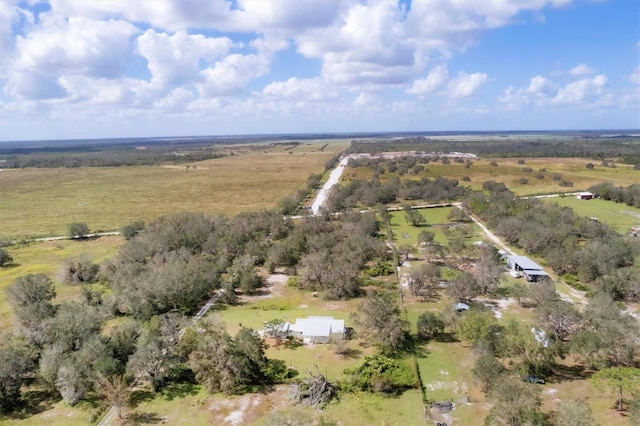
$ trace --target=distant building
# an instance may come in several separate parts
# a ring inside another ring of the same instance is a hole
[[[589,192],[581,192],[576,194],[576,198],[578,199],[585,200],[589,200],[595,198],[595,196],[593,193]]]

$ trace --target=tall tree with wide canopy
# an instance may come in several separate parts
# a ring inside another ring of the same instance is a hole
[[[381,348],[383,352],[393,352],[403,348],[406,343],[405,323],[400,317],[400,310],[396,300],[391,294],[384,292],[379,292],[366,298],[352,315],[352,320],[360,336],[366,340]]]

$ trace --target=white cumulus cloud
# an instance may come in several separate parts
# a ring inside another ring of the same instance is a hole
[[[127,62],[132,56],[131,36],[138,32],[137,28],[128,22],[111,20],[98,22],[74,17],[64,21],[52,20],[23,36],[16,36],[15,56],[10,66],[9,79],[4,91],[12,96],[33,99],[61,98],[65,96],[65,91],[59,79],[66,75],[82,75],[98,78],[117,78],[124,74]]]
[[[607,77],[602,74],[589,78],[584,78],[572,81],[562,86],[539,75],[532,78],[528,87],[519,89],[510,86],[498,97],[498,101],[505,105],[509,109],[515,109],[536,107],[541,108],[555,106],[565,106],[569,105],[590,107],[597,106],[610,106],[612,101],[612,95],[607,86]]]
[[[270,98],[282,100],[311,102],[324,101],[337,97],[335,90],[327,86],[321,78],[301,79],[293,77],[285,81],[279,81],[273,82],[266,86],[262,91],[262,95]]]
[[[432,93],[438,89],[448,80],[449,76],[447,65],[440,64],[433,68],[425,79],[421,79],[415,80],[410,88],[406,90],[406,93],[413,95],[422,96]]]
[[[453,79],[449,82],[448,86],[451,98],[468,98],[476,95],[479,90],[488,80],[488,75],[484,73],[475,73],[469,74],[464,72],[460,72],[455,79]]]
[[[578,76],[591,74],[595,71],[585,64],[580,64],[571,69],[569,73],[574,76]]]
[[[605,87],[607,83],[607,79],[606,76],[601,74],[591,78],[586,78],[572,82],[559,90],[552,100],[553,104],[583,104],[596,102],[602,99],[602,97],[605,93]]]
[[[200,34],[191,35],[184,31],[179,31],[171,35],[164,33],[158,33],[153,30],[148,30],[137,38],[139,53],[147,59],[149,69],[152,74],[152,82],[162,85],[188,83],[197,78],[199,74],[201,61],[209,64],[226,55],[234,43],[228,38],[224,37],[211,38]]]

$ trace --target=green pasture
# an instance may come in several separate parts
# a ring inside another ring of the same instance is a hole
[[[419,389],[411,389],[396,397],[388,397],[376,394],[359,393],[343,395],[339,401],[330,403],[324,412],[328,418],[339,420],[345,425],[372,426],[384,425],[389,426],[420,426],[425,424],[422,407],[421,395]]]
[[[275,208],[280,199],[293,193],[304,186],[308,177],[323,170],[325,163],[344,147],[339,143],[330,144],[322,151],[318,151],[326,142],[319,141],[312,146],[305,145],[285,152],[283,146],[265,147],[263,151],[235,148],[234,155],[186,165],[124,167],[44,169],[40,168],[6,169],[0,172],[0,238],[14,238],[65,234],[67,224],[74,222],[86,222],[92,231],[117,229],[136,220],[151,221],[160,216],[176,212],[197,212],[233,215],[241,212]]]
[[[443,231],[444,227],[451,223],[447,217],[453,207],[437,207],[439,208],[419,209],[418,211],[426,220],[426,225],[420,226],[414,226],[407,222],[404,211],[396,211],[390,212],[391,216],[391,225],[395,244],[400,245],[407,244],[416,245],[418,234],[423,230],[427,230],[435,233],[435,241],[443,246],[448,246],[448,240]],[[479,229],[472,223],[473,233],[467,238],[467,242],[470,244],[480,238]]]
[[[122,238],[117,236],[109,236],[95,239],[79,240],[66,240],[30,243],[25,245],[17,245],[6,248],[15,261],[11,264],[0,268],[0,329],[5,330],[12,325],[13,314],[5,298],[5,289],[17,278],[24,275],[42,273],[50,277],[55,283],[56,275],[61,265],[67,260],[85,255],[95,263],[99,263],[117,253],[118,248],[122,243]],[[79,295],[81,287],[64,285],[56,283],[55,287],[57,295],[55,301],[58,303],[73,299]]]
[[[600,221],[611,226],[621,233],[628,233],[631,227],[636,226],[640,226],[640,209],[623,203],[599,199],[585,200],[580,200],[573,196],[568,196],[564,197],[556,197],[543,200],[549,203],[554,203],[564,207],[570,207],[577,215],[587,217],[595,217]]]
[[[450,223],[447,216],[453,207],[444,207],[440,208],[422,209],[417,211],[426,219],[426,225],[420,226],[414,226],[407,222],[404,211],[396,211],[390,212],[391,216],[391,225],[395,244],[400,245],[406,244],[417,245],[417,235],[423,230],[432,231],[435,235],[435,241],[444,246],[448,245],[448,241],[443,231],[443,227],[432,225],[445,225]]]

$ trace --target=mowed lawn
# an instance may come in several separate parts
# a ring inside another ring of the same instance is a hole
[[[572,196],[566,196],[568,197],[544,199],[549,203],[555,203],[561,206],[571,208],[577,215],[587,217],[593,217],[604,223],[608,224],[621,233],[628,233],[633,226],[640,226],[640,209],[635,207],[629,206],[623,203],[599,199],[587,200],[580,200]]]
[[[115,230],[136,220],[152,221],[160,216],[176,212],[197,212],[232,215],[245,211],[253,211],[275,208],[279,200],[303,187],[311,174],[323,171],[325,163],[345,146],[331,143],[321,152],[322,141],[285,151],[282,146],[271,147],[265,146],[264,150],[234,148],[235,155],[186,165],[89,168],[28,169],[6,169],[0,172],[0,238],[15,238],[66,234],[67,223],[86,222],[92,230]]]

